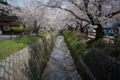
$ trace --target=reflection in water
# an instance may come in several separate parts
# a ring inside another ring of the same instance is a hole
[[[82,80],[80,76],[75,68],[75,65],[73,60],[70,54],[70,52],[67,47],[65,42],[64,41],[64,37],[62,36],[58,36],[58,37],[55,44],[56,47],[53,49],[53,51],[50,56],[49,61],[48,61],[44,71],[42,75],[42,80]]]

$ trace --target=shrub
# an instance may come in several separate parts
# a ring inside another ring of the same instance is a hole
[[[114,56],[119,57],[119,61],[120,59],[120,38],[117,38],[113,41],[115,41],[115,44],[112,50],[111,51],[112,54],[110,55]]]
[[[111,51],[112,53],[112,55],[116,55],[116,56],[120,55],[120,47],[115,46]]]
[[[116,38],[114,41],[116,45],[120,45],[120,38]]]
[[[24,33],[27,35],[29,35],[31,32],[29,27],[25,27],[24,29]]]
[[[98,40],[93,43],[93,47],[97,48],[101,48],[106,46],[107,45],[105,41],[102,39],[100,39]]]
[[[17,27],[11,27],[11,29],[10,30],[16,33],[24,31],[23,30],[23,28]]]

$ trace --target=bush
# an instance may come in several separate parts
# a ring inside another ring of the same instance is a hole
[[[31,34],[30,33],[30,28],[26,27],[24,29],[24,33],[27,35]]]
[[[115,41],[115,44],[112,50],[111,51],[112,54],[110,55],[114,56],[119,57],[119,61],[120,59],[120,38],[117,38],[113,41]]]
[[[120,47],[116,46],[111,50],[112,55],[111,53],[112,56],[117,56],[117,58],[120,54]]]
[[[97,48],[101,48],[106,46],[108,44],[102,39],[100,39],[98,40],[93,43],[93,47]]]
[[[116,38],[114,41],[116,45],[120,45],[120,38]]]
[[[23,28],[17,27],[11,27],[10,29],[11,31],[16,33],[24,31],[23,30]]]

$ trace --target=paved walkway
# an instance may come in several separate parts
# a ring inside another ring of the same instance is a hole
[[[2,35],[1,37],[0,35],[0,40],[5,41],[6,41],[10,40],[11,36],[11,35]],[[12,35],[12,40],[13,39],[16,39],[16,35]],[[19,36],[20,35],[17,35],[17,39]]]
[[[50,56],[49,60],[46,65],[45,69],[42,75],[42,80],[82,80],[75,67],[76,67],[73,60],[71,54],[70,56],[70,52],[67,47],[65,41],[64,43],[64,38],[63,36],[59,36],[56,41],[55,47],[56,46],[53,50],[53,51]]]
[[[89,38],[93,38],[94,40],[95,36],[89,35],[88,35]],[[108,38],[104,38],[102,39],[109,42],[109,39]]]

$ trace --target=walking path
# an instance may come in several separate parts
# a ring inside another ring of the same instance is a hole
[[[5,41],[10,40],[11,36],[11,35],[2,35],[1,37],[0,35],[0,40],[3,41]],[[16,39],[16,35],[12,35],[12,40],[13,39]]]
[[[55,45],[55,49],[54,47],[53,51],[50,56],[49,60],[46,65],[45,70],[43,72],[42,76],[42,80],[82,80],[75,67],[76,67],[73,60],[71,54],[70,56],[70,52],[67,47],[65,41],[64,43],[64,38],[63,36],[59,36],[56,41]]]
[[[89,38],[93,38],[94,40],[95,36],[89,35],[88,35]],[[109,42],[109,39],[108,38],[104,38],[102,39]]]

